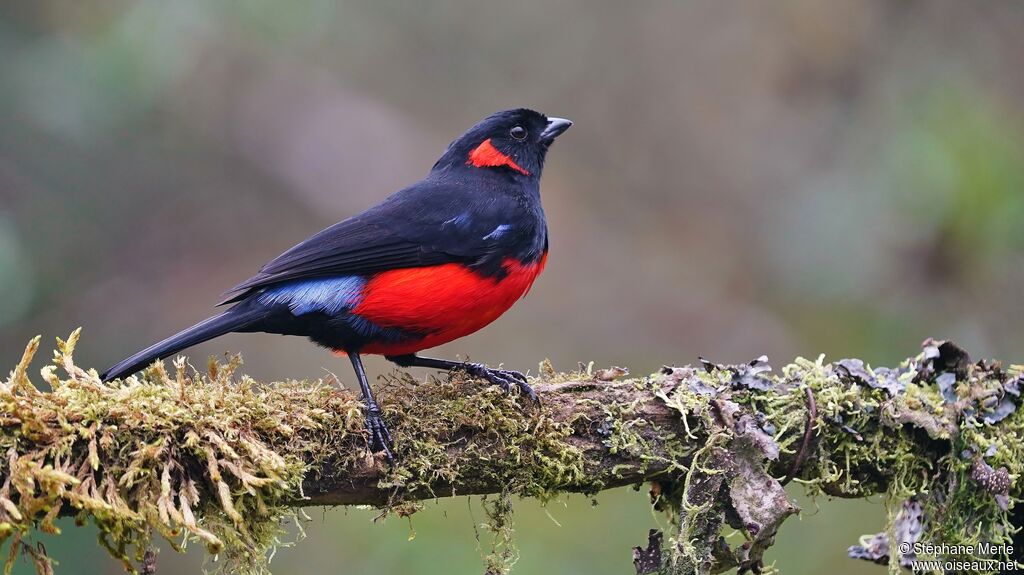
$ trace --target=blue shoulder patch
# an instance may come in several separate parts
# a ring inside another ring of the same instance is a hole
[[[257,296],[260,302],[270,305],[277,304],[286,304],[294,315],[298,316],[309,313],[318,312],[336,314],[351,308],[358,304],[366,280],[360,276],[343,276],[339,277],[316,278],[292,281],[269,287]]]
[[[502,224],[493,229],[489,234],[485,235],[482,239],[486,240],[491,239],[498,239],[505,234],[513,227],[508,224]]]
[[[453,217],[447,220],[442,223],[442,229],[449,226],[453,226],[457,229],[466,229],[471,222],[470,219],[470,215],[468,212],[464,212]]]

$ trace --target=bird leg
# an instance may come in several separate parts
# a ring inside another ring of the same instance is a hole
[[[391,435],[382,418],[380,408],[371,391],[359,353],[354,351],[349,351],[348,354],[359,382],[365,407],[365,413],[366,425],[370,440],[370,449],[374,452],[384,452],[386,458],[389,462],[394,460],[391,448],[392,442]]]
[[[422,367],[449,371],[460,369],[475,377],[484,379],[492,384],[497,385],[507,392],[511,392],[513,387],[517,388],[533,402],[538,402],[538,396],[529,384],[525,375],[520,372],[512,370],[504,370],[489,368],[482,363],[463,362],[434,358],[423,357],[413,354],[393,356],[384,356],[401,367]]]

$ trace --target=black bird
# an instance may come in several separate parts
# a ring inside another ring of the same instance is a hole
[[[261,332],[303,336],[350,359],[361,386],[372,449],[391,457],[391,438],[369,386],[360,354],[381,354],[399,366],[462,370],[509,390],[515,387],[534,400],[536,396],[522,373],[471,363],[421,357],[417,352],[466,336],[493,322],[527,292],[544,267],[548,250],[547,226],[540,198],[539,181],[549,145],[573,123],[526,109],[513,109],[490,115],[452,142],[424,179],[388,197],[378,205],[315,234],[263,266],[256,275],[230,290],[224,311],[120,361],[101,376],[105,381],[123,377],[189,347],[230,332]]]

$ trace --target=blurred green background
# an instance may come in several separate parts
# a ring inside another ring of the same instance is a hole
[[[437,351],[528,370],[546,356],[565,370],[583,361],[630,366],[635,374],[704,357],[735,363],[766,353],[778,364],[800,355],[856,356],[880,366],[914,353],[926,335],[954,339],[977,354],[1021,361],[1024,270],[1024,33],[1024,5],[1008,2],[901,1],[689,2],[335,2],[324,0],[210,2],[205,1],[0,1],[0,367],[10,369],[31,335],[62,336],[84,325],[79,363],[100,368],[209,314],[222,290],[249,276],[260,264],[322,227],[357,212],[422,176],[451,139],[489,112],[524,105],[577,122],[550,154],[542,188],[552,236],[548,270],[525,300],[492,327]],[[307,540],[273,558],[274,573],[481,573],[474,524],[485,520],[478,501],[456,499],[433,504],[412,518],[373,522],[373,510],[311,509]],[[551,503],[517,502],[518,573],[630,574],[630,552],[658,522],[641,492],[626,489]],[[879,573],[881,568],[845,559],[845,547],[885,522],[881,504],[804,500],[805,517],[786,524],[770,557],[787,573]],[[244,352],[247,372],[261,379],[349,374],[347,365],[298,338],[239,334],[192,349],[193,361],[230,350]],[[44,539],[63,573],[119,573],[121,568],[96,547],[92,531],[69,528],[62,537]],[[198,548],[179,556],[164,547],[159,573],[194,573],[205,560]],[[373,374],[390,368],[374,360]]]

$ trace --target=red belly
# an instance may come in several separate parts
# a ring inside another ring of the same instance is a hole
[[[395,355],[408,354],[440,345],[470,334],[488,325],[506,311],[520,298],[526,294],[535,279],[542,271],[546,261],[546,253],[539,261],[526,265],[512,259],[506,259],[503,266],[508,275],[500,279],[482,276],[459,264],[448,264],[419,268],[393,270],[377,274],[365,285],[362,301],[351,311],[381,327],[395,327],[429,333],[425,338],[411,342],[396,343],[369,343],[360,350],[364,353]]]

